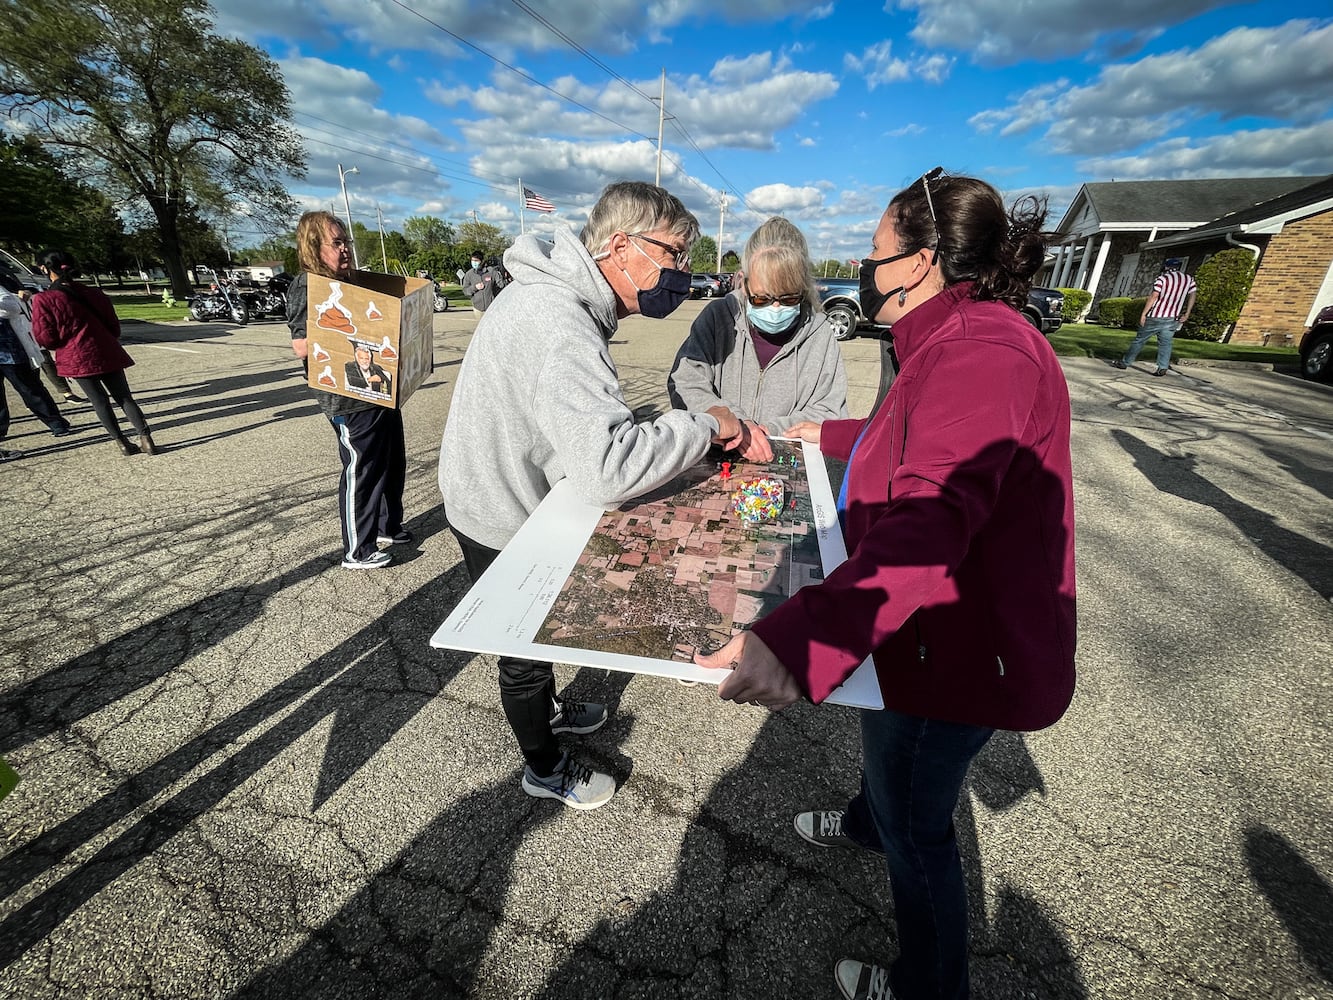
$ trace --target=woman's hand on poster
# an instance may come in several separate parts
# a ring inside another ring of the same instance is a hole
[[[723,680],[719,687],[719,697],[740,704],[761,705],[774,711],[788,707],[801,699],[802,693],[794,678],[767,645],[752,632],[741,632],[712,654],[695,654],[694,661],[697,665],[714,669],[732,669],[731,675]]]
[[[821,423],[812,421],[801,421],[784,431],[782,437],[797,438],[805,442],[818,445],[820,441]]]

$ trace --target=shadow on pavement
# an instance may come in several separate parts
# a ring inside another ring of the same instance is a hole
[[[1263,824],[1252,823],[1245,829],[1244,852],[1252,878],[1292,937],[1306,963],[1325,983],[1333,985],[1333,886],[1285,837]]]
[[[468,585],[461,564],[402,599],[381,617],[258,698],[112,789],[102,798],[0,859],[0,900],[60,865],[73,853],[278,715],[290,713],[246,745],[227,755],[138,820],[84,862],[0,922],[0,969],[41,940],[102,889],[171,839],[325,719],[334,718],[312,811],[401,730],[472,658],[465,654],[437,655],[422,643],[421,621],[441,621]],[[258,615],[271,592],[329,567],[328,559],[309,560],[272,587],[229,591],[113,641],[42,679],[50,687],[28,688],[29,698],[49,690],[59,700],[28,720],[26,739],[105,705],[151,677],[164,674],[198,649],[213,645]],[[143,662],[145,671],[125,682],[104,668],[107,662]],[[436,508],[431,517],[443,527],[443,508]],[[180,632],[193,636],[185,646],[179,644]],[[429,533],[429,527],[414,525],[419,535]]]
[[[1174,459],[1122,430],[1112,430],[1111,435],[1133,459],[1136,466],[1157,490],[1213,509],[1230,521],[1274,561],[1298,576],[1323,597],[1333,597],[1333,550],[1315,540],[1281,527],[1274,515],[1254,508],[1233,497],[1194,471],[1192,458]]]

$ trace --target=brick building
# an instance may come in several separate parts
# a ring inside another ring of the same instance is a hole
[[[1229,339],[1236,344],[1295,344],[1321,307],[1333,303],[1333,175],[1283,195],[1228,214],[1202,226],[1143,244],[1143,255],[1159,259],[1169,256],[1187,256],[1195,266],[1221,250],[1239,246],[1253,254],[1258,262],[1254,283]]]
[[[1208,234],[1220,245],[1207,248],[1187,242],[1169,243],[1191,232],[1200,233],[1225,217],[1234,216],[1329,180],[1326,177],[1293,177],[1225,178],[1199,180],[1094,182],[1082,186],[1061,221],[1051,245],[1053,260],[1038,274],[1036,284],[1086,289],[1092,292],[1091,313],[1103,297],[1147,295],[1165,257],[1185,257],[1185,269],[1193,273],[1208,255],[1228,246],[1226,230]],[[1265,245],[1272,234],[1264,234]]]

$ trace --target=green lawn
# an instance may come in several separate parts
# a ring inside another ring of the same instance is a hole
[[[1104,327],[1091,324],[1066,324],[1048,338],[1057,354],[1067,356],[1083,356],[1113,360],[1122,356],[1134,337],[1134,331]],[[1176,336],[1172,345],[1173,358],[1246,361],[1286,365],[1299,365],[1299,356],[1295,347],[1268,347],[1249,345],[1236,345],[1183,339]],[[1155,359],[1156,340],[1150,339],[1139,358]]]

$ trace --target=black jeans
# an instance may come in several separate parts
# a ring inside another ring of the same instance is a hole
[[[139,434],[148,434],[149,430],[145,417],[131,394],[124,371],[119,371],[87,376],[74,379],[88,401],[102,426],[114,440],[124,437],[111,404],[112,399],[119,406]]]
[[[0,364],[0,375],[14,386],[28,408],[51,430],[63,430],[69,427],[69,423],[60,413],[56,404],[41,382],[36,370],[25,360],[12,364]],[[3,381],[0,381],[0,439],[7,435],[11,419]]]
[[[537,776],[546,777],[554,772],[560,761],[561,753],[557,739],[550,729],[555,691],[553,667],[550,662],[532,661],[506,656],[499,656],[499,683],[502,706],[527,764]],[[469,577],[475,583],[498,555],[498,551],[472,540],[451,525],[450,529],[458,541]]]
[[[843,820],[843,832],[855,842],[885,852],[899,938],[899,956],[889,969],[892,995],[903,1000],[965,1000],[969,995],[967,895],[953,821],[953,817],[971,762],[995,732],[989,728],[927,719],[887,710],[861,712],[863,770],[861,791],[849,804]]]

